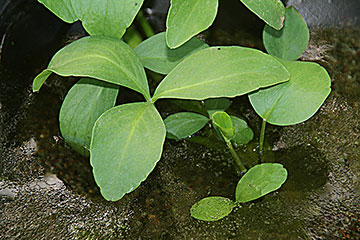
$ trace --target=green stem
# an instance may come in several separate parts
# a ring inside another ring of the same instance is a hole
[[[234,149],[231,143],[231,141],[229,141],[225,140],[226,144],[230,151],[232,155],[232,156],[239,167],[241,171],[241,172],[245,173],[247,170],[241,161]]]
[[[138,16],[137,14],[136,20],[139,24],[140,25],[143,32],[146,36],[148,38],[152,37],[151,36],[155,35],[155,33],[153,29],[147,20],[145,15],[144,15],[142,11],[139,11]]]
[[[263,152],[263,147],[265,135],[266,121],[266,119],[263,119],[262,124],[260,136],[259,143],[259,152],[261,156]]]

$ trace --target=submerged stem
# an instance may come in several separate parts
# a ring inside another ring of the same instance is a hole
[[[232,155],[232,156],[239,167],[241,171],[241,172],[245,173],[247,170],[241,161],[234,149],[231,143],[231,141],[225,141],[227,146],[229,149]]]
[[[261,156],[263,152],[263,148],[265,133],[266,123],[266,119],[263,119],[262,124],[260,136],[259,143],[259,152]]]

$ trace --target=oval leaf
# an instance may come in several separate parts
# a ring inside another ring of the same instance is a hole
[[[113,37],[120,39],[131,24],[143,4],[143,0],[65,0],[37,0],[41,3],[61,19],[69,23],[81,20],[86,31],[91,35],[97,35]]]
[[[234,127],[235,129],[235,133],[231,140],[238,145],[244,145],[251,141],[253,138],[254,134],[251,128],[247,125],[246,121],[243,120],[235,116],[230,116],[231,119]]]
[[[263,39],[264,45],[268,53],[274,56],[287,60],[297,60],[306,49],[309,41],[309,30],[303,18],[294,7],[290,7],[286,9],[286,15],[284,25],[282,29],[278,31],[267,25],[265,27],[263,33]]]
[[[115,85],[93,79],[83,78],[72,87],[65,98],[65,99],[60,110],[59,119],[61,133],[67,143],[78,152],[89,157],[89,153],[92,131],[95,122],[102,113],[114,106],[117,98],[119,88]]]
[[[146,99],[150,99],[149,89],[145,72],[141,63],[135,52],[123,41],[111,38],[101,37],[84,37],[68,45],[56,53],[50,62],[47,69],[42,72],[34,79],[33,86],[33,91],[38,91],[44,82],[52,72],[62,76],[72,76],[89,77],[115,84],[127,87],[143,94]]]
[[[191,208],[190,211],[191,216],[197,219],[205,221],[216,221],[225,217],[230,214],[232,210],[235,206],[234,202],[227,198],[221,197],[207,197],[194,204]]]
[[[217,111],[211,116],[213,124],[219,129],[221,133],[225,140],[229,141],[234,135],[235,133],[235,129],[233,126],[232,120],[229,115],[225,112],[221,111]]]
[[[255,166],[248,170],[244,176],[240,180],[237,185],[236,190],[236,202],[248,202],[259,198],[267,194],[280,188],[287,178],[287,171],[281,164],[275,163],[264,163]]]
[[[330,93],[331,80],[325,69],[316,63],[301,62],[297,62],[281,60],[291,74],[291,78],[288,82],[269,88],[260,90],[254,93],[249,94],[249,98],[252,105],[255,110],[263,119],[272,124],[283,126],[296,124],[305,121],[315,114]]]
[[[101,193],[106,200],[115,201],[119,200],[127,193],[132,191],[139,186],[141,182],[145,180],[160,159],[166,134],[165,126],[159,114],[152,103],[132,103],[114,107],[103,114],[95,123],[90,148],[90,159],[96,183],[100,187]]]
[[[285,8],[283,4],[280,0],[240,0],[241,2],[261,19],[266,23],[275,29],[279,30],[283,27],[283,23],[285,14]]]
[[[167,74],[181,61],[186,57],[199,50],[208,47],[208,45],[199,39],[194,37],[189,41],[180,47],[176,49],[170,49],[166,44],[165,36],[165,32],[157,34],[146,40],[136,47],[135,51],[138,55],[143,65],[147,68],[155,72],[163,74]]]
[[[166,136],[171,139],[182,139],[187,137],[195,133],[204,127],[209,120],[208,118],[200,114],[188,112],[180,112],[182,113],[178,113],[168,116],[164,121],[168,135]]]
[[[194,36],[206,29],[212,24],[215,19],[217,13],[218,5],[218,0],[185,0],[171,0],[171,5],[168,14],[166,24],[167,28],[166,33],[166,38],[167,44],[171,49],[176,48],[180,46],[190,39]]]
[[[284,66],[271,56],[254,49],[232,46],[234,47],[213,47],[201,50],[186,58],[171,71],[158,86],[153,97],[153,102],[160,98],[173,98],[202,100],[207,98],[228,97],[233,97],[245,94],[260,88],[269,86],[286,81],[291,77],[289,73]]]

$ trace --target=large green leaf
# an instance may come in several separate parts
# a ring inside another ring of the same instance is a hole
[[[104,198],[111,201],[115,201],[121,199],[127,193],[132,191],[144,181],[153,169],[161,156],[166,133],[165,127],[161,117],[152,103],[132,103],[115,107],[102,114],[94,125],[92,139],[90,147],[90,159],[96,183],[99,187]]]
[[[232,141],[238,145],[244,145],[251,141],[253,138],[254,134],[251,128],[247,125],[246,121],[243,120],[235,116],[232,116],[230,115],[233,125],[235,129],[235,133],[231,140]]]
[[[154,94],[153,102],[160,98],[173,98],[202,100],[207,98],[226,97],[233,97],[245,94],[258,89],[264,87],[287,81],[290,77],[290,75],[286,68],[274,58],[257,50],[248,48],[232,46],[233,47],[213,47],[204,49],[197,52],[186,58],[171,71],[158,86]]]
[[[227,198],[221,197],[207,197],[194,204],[191,208],[190,211],[191,216],[197,219],[205,221],[216,221],[220,219],[225,217],[230,214],[232,210],[236,205],[234,202]]]
[[[199,39],[195,37],[180,47],[176,49],[170,49],[166,44],[165,36],[165,32],[157,34],[146,40],[136,47],[135,50],[144,66],[149,69],[155,72],[163,74],[167,74],[181,61],[186,57],[199,50],[208,47],[208,45]]]
[[[91,35],[99,35],[112,37],[120,39],[131,24],[141,7],[144,0],[65,0],[37,0],[44,5],[61,19],[69,23],[81,20],[86,31]]]
[[[61,133],[67,143],[77,151],[88,157],[89,153],[92,131],[95,122],[100,115],[107,110],[113,107],[115,104],[118,93],[118,86],[101,81],[87,78],[83,78],[72,87],[68,93],[64,101],[60,110],[59,119]]]
[[[218,0],[185,0],[171,0],[171,5],[168,14],[166,24],[167,28],[166,33],[166,37],[167,45],[171,48],[176,48],[180,46],[197,34],[208,28],[212,24],[215,19],[217,13],[218,5]]]
[[[306,50],[308,44],[309,38],[309,30],[304,20],[294,7],[290,7],[286,9],[286,15],[284,25],[282,29],[278,31],[267,25],[265,27],[263,33],[263,41],[266,49],[268,53],[274,56],[287,60],[295,60],[299,58],[302,53]]]
[[[281,164],[275,163],[262,163],[264,164],[257,165],[248,170],[244,176],[240,180],[236,188],[236,202],[248,202],[259,198],[267,194],[280,188],[282,184],[286,181],[287,177],[287,171]]]
[[[54,55],[47,68],[34,79],[33,86],[33,91],[38,91],[52,72],[62,76],[72,76],[89,77],[130,88],[143,94],[146,99],[150,99],[149,89],[145,72],[143,67],[136,53],[124,42],[113,38],[101,37],[84,37],[66,46]]]
[[[235,134],[235,129],[231,118],[226,112],[220,111],[216,111],[218,112],[213,113],[211,117],[213,123],[219,130],[226,141],[230,141],[233,137]]]
[[[280,60],[287,68],[291,75],[290,81],[249,94],[250,101],[255,110],[263,119],[272,124],[283,126],[295,124],[305,121],[315,114],[330,93],[331,80],[325,69],[316,63],[299,62]]]
[[[241,2],[261,19],[269,25],[274,28],[278,30],[279,30],[283,27],[283,23],[285,14],[285,8],[283,4],[280,0],[240,0]]]
[[[167,132],[167,137],[171,139],[182,139],[187,137],[195,133],[204,127],[209,120],[208,118],[200,114],[189,112],[181,112],[168,116],[164,121]]]

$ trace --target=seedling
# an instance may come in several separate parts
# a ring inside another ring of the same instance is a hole
[[[67,143],[80,153],[89,155],[95,180],[104,198],[110,201],[117,201],[140,185],[154,168],[161,156],[166,133],[165,124],[155,106],[156,101],[169,98],[199,100],[224,97],[230,98],[250,93],[250,100],[255,110],[264,120],[260,145],[262,146],[266,122],[281,125],[294,124],[305,120],[317,111],[329,92],[329,78],[325,70],[313,63],[288,62],[263,53],[258,50],[236,46],[224,47],[220,46],[210,47],[193,36],[209,27],[215,18],[219,0],[206,0],[202,2],[195,0],[172,0],[167,19],[167,32],[156,34],[133,49],[120,39],[124,39],[133,46],[138,44],[124,34],[135,18],[144,0],[126,0],[122,1],[100,0],[66,0],[60,1],[38,0],[63,20],[70,23],[80,20],[86,31],[91,35],[75,41],[57,52],[51,60],[47,68],[34,79],[33,90],[37,92],[52,73],[65,77],[70,76],[83,77],[69,92],[64,101],[60,113],[60,129]],[[272,27],[278,30],[282,28],[285,16],[285,8],[279,0],[259,1],[241,0],[247,7]],[[223,121],[224,113],[212,114],[212,121],[218,128],[229,148],[236,135],[231,136],[236,125],[232,117],[232,128],[228,117]],[[120,86],[129,88],[143,95],[145,101],[114,106]],[[166,75],[151,95],[144,67],[158,73]],[[278,164],[263,164],[250,169],[243,178],[255,179],[259,169],[264,169],[262,174],[267,178],[269,168],[281,168]],[[303,83],[304,78],[299,72],[308,74],[312,84],[310,94],[302,92],[303,87],[309,89],[309,83]],[[291,26],[286,27],[293,14],[288,13],[282,34],[292,33]],[[274,35],[270,30],[265,33],[270,35],[267,40],[271,43],[282,36]],[[269,49],[286,45],[280,44],[265,44],[270,54],[275,54]],[[176,131],[171,131],[168,123],[168,136],[184,137]],[[254,182],[255,190],[262,192],[264,187],[261,183]],[[195,121],[200,125],[207,122],[204,117],[198,117]],[[191,125],[185,135],[197,130],[199,126]],[[287,46],[299,44],[283,37]],[[280,188],[282,181],[277,181],[275,185]],[[303,104],[306,114],[300,114]]]

